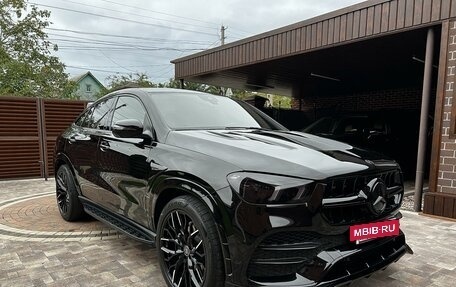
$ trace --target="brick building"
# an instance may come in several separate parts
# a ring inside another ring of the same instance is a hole
[[[416,198],[418,203],[423,189],[423,181],[429,180],[429,192],[425,193],[424,212],[435,215],[456,218],[456,101],[452,101],[455,95],[456,53],[456,0],[372,0],[215,48],[174,60],[176,78],[178,79],[275,94],[293,96],[293,107],[315,118],[334,113],[346,114],[375,112],[385,114],[395,112],[414,122],[409,126],[416,134],[413,146],[416,150]],[[402,121],[399,117],[396,122]]]

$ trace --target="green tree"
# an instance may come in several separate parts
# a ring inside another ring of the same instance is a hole
[[[107,78],[110,88],[106,93],[124,88],[145,87],[170,88],[180,89],[180,81],[173,78],[166,82],[155,84],[150,80],[146,74],[142,73],[135,73],[137,74],[119,75],[112,75]],[[271,100],[271,105],[276,108],[287,109],[291,108],[291,98],[286,96],[270,95],[264,93],[254,92],[238,89],[232,89],[232,97],[240,100],[244,100],[256,96],[260,96]],[[222,87],[205,84],[202,84],[194,82],[184,81],[184,89],[209,93],[218,95],[222,95],[226,92]]]
[[[51,54],[52,49],[57,50],[57,46],[53,46],[44,30],[51,23],[47,20],[50,16],[50,12],[46,10],[40,10],[34,5],[30,5],[24,0],[1,0],[0,6],[0,94],[7,94],[23,96],[56,97],[72,97],[76,87],[74,84],[68,81],[68,75],[64,72],[65,66],[59,59]]]
[[[131,73],[126,75],[120,75],[118,74],[109,76],[105,79],[108,81],[108,90],[105,92],[110,92],[125,88],[138,88],[157,87],[157,85],[153,83],[145,73]]]
[[[291,103],[292,99],[291,97],[275,95],[272,95],[272,101],[271,105],[276,108],[287,109],[291,109]]]
[[[240,100],[245,100],[251,98],[256,95],[254,92],[238,89],[232,89],[233,96],[232,97],[237,99]]]
[[[177,80],[173,78],[172,78],[167,82],[159,83],[158,86],[160,88],[172,88],[179,89],[180,87],[180,81]]]
[[[222,88],[218,86],[209,85],[205,84],[202,84],[194,82],[184,81],[184,89],[191,90],[199,91],[213,94],[220,95],[223,93]],[[180,81],[173,78],[172,78],[167,82],[158,84],[158,87],[165,88],[180,88]]]

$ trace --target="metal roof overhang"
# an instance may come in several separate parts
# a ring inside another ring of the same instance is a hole
[[[325,94],[402,87],[422,86],[423,65],[418,61],[424,59],[427,27],[436,27],[436,47],[440,40],[440,25],[442,21],[456,16],[456,0],[373,0],[354,5],[334,12],[209,50],[171,61],[175,64],[175,78],[228,87],[303,97],[307,95]],[[433,61],[437,64],[439,56],[435,56]],[[435,48],[435,54],[438,55],[439,49]]]

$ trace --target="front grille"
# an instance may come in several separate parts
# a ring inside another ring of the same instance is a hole
[[[375,219],[375,217],[368,209],[366,204],[361,204],[357,205],[353,205],[330,207],[323,207],[323,216],[330,224],[335,225],[348,225],[356,223],[366,222]]]
[[[332,178],[326,182],[325,198],[334,199],[352,197],[357,196],[361,190],[365,190],[367,183],[376,178],[380,178],[385,184],[387,188],[386,200],[387,204],[385,210],[380,214],[375,214],[370,211],[366,200],[362,199],[345,202],[338,204],[323,205],[322,210],[323,217],[332,225],[349,225],[377,220],[392,212],[400,207],[401,200],[398,201],[394,196],[403,193],[402,177],[399,170],[384,171],[386,172],[365,174],[355,176],[351,176]]]
[[[333,198],[353,196],[358,194],[360,190],[364,188],[368,182],[375,178],[381,178],[387,187],[392,187],[398,184],[401,184],[401,180],[402,181],[400,172],[397,170],[391,170],[386,172],[376,173],[371,173],[362,175],[338,177],[333,178],[327,181],[326,183],[325,198]]]
[[[271,280],[282,280],[294,276],[304,266],[309,263],[322,251],[346,244],[348,241],[348,235],[325,236],[315,232],[299,231],[292,231],[288,232],[282,232],[276,233],[266,238],[258,245],[251,258],[248,268],[248,274],[251,279],[268,278]]]

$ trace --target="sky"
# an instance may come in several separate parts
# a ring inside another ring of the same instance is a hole
[[[124,75],[135,73],[146,73],[154,83],[165,82],[174,76],[174,66],[169,61],[220,45],[220,29],[222,25],[226,27],[226,43],[234,42],[244,38],[291,24],[363,1],[349,0],[223,0],[132,0],[128,1],[116,0],[27,0],[31,4],[36,4],[39,8],[51,11],[51,25],[46,30],[52,43],[57,44],[59,48],[55,53],[67,67],[66,72],[75,77],[90,70],[102,83],[107,84],[107,77],[114,74]]]

